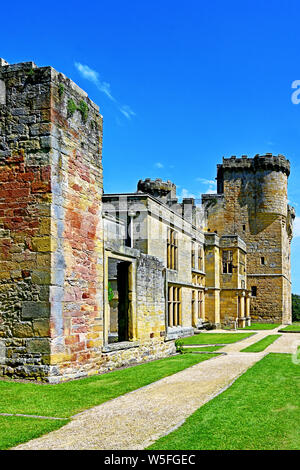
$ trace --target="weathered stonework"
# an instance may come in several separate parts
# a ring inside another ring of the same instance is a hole
[[[64,375],[64,368],[74,368],[74,376],[93,360],[102,344],[101,325],[102,309],[100,299],[103,291],[101,214],[102,174],[101,158],[102,120],[98,109],[76,85],[50,67],[39,68],[31,62],[13,65],[3,64],[0,68],[1,95],[0,114],[0,221],[1,225],[0,294],[1,375],[30,378],[47,379],[53,375]],[[78,108],[71,116],[67,105],[72,99]]]
[[[251,298],[251,317],[256,320],[287,323],[291,323],[291,286],[290,263],[290,246],[292,235],[292,224],[294,213],[287,203],[287,181],[290,171],[289,161],[282,155],[274,156],[269,154],[262,156],[223,159],[223,163],[218,166],[218,195],[203,195],[202,199],[207,215],[207,229],[220,235],[237,234],[245,241],[247,249],[247,278],[248,288],[257,287],[257,294]]]

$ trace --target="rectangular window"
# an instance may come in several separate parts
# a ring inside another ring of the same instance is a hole
[[[177,270],[178,245],[177,234],[174,230],[168,228],[167,252],[167,267],[170,269]]]
[[[203,247],[200,245],[198,245],[198,269],[202,271],[204,271],[204,254]]]
[[[174,286],[169,286],[168,293],[168,326],[172,327],[175,326],[180,326],[181,324],[181,288]]]
[[[192,319],[196,318],[195,317],[196,305],[196,291],[194,290],[192,290]]]
[[[193,270],[195,267],[195,244],[196,243],[192,242],[191,251],[191,264]]]
[[[243,225],[242,227],[244,232],[246,229],[246,225]]]
[[[203,293],[202,291],[198,291],[198,318],[203,318]]]
[[[233,270],[233,266],[232,262],[233,258],[233,252],[230,250],[225,250],[227,251],[223,251],[222,257],[223,271],[224,274],[232,274]]]
[[[251,293],[252,297],[256,297],[257,295],[257,288],[256,286],[252,286],[251,289]]]
[[[265,258],[263,257],[261,257],[261,265],[265,265]]]

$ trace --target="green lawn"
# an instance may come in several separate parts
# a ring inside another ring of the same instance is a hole
[[[251,336],[256,333],[201,333],[188,337],[182,338],[183,344],[185,345],[189,345],[196,344],[194,345],[207,344],[230,344],[242,340]]]
[[[67,418],[88,408],[92,407],[158,380],[164,377],[171,375],[205,360],[212,358],[212,354],[188,354],[179,355],[116,371],[56,385],[42,385],[31,383],[18,383],[11,381],[0,381],[0,413],[17,413]]]
[[[246,348],[241,350],[241,352],[259,352],[263,351],[271,344],[281,336],[280,334],[276,335],[269,335],[257,342],[251,345]]]
[[[216,356],[212,354],[193,354],[187,353],[183,355],[179,355],[116,371],[106,374],[55,385],[42,385],[31,383],[19,383],[11,381],[0,381],[0,413],[15,413],[57,417],[69,417],[88,408],[92,407],[158,380]],[[66,424],[69,420],[55,420],[10,416],[6,417],[0,416],[0,450],[6,449],[54,430]]]
[[[237,328],[240,330],[271,330],[280,326],[280,323],[276,323],[272,324],[268,323],[252,323],[251,326],[246,326],[243,328]]]
[[[22,443],[41,436],[42,435],[58,429],[67,423],[69,420],[57,421],[59,420],[44,419],[30,418],[11,416],[5,417],[0,415],[0,450],[8,449]]]
[[[186,352],[200,351],[205,352],[213,352],[218,350],[224,347],[222,346],[210,346],[196,347],[192,346],[194,347],[183,348],[183,351]]]
[[[290,354],[269,354],[239,378],[235,382],[230,388],[203,406],[190,416],[182,426],[170,434],[156,441],[149,449],[166,450],[244,450],[248,449],[267,450],[283,450],[300,449],[300,410],[299,401],[300,379],[300,366],[293,364]]]
[[[289,331],[300,332],[300,322],[295,322],[293,323],[291,324],[293,325],[289,325],[281,329],[280,331]]]

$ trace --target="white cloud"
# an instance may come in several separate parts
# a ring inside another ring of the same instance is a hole
[[[215,180],[211,180],[203,178],[198,177],[197,179],[196,177],[196,181],[200,182],[201,184],[209,186],[208,187],[208,188],[205,192],[205,194],[212,194],[217,193],[217,183]]]
[[[132,116],[134,116],[136,115],[131,109],[128,105],[124,105],[119,108],[119,109],[122,114],[128,119],[130,120]]]
[[[164,168],[164,165],[162,163],[158,162],[156,164],[155,162],[155,167],[158,168]]]
[[[296,216],[294,221],[293,230],[293,236],[296,237],[300,237],[300,217],[298,217]]]
[[[110,88],[110,84],[101,80],[98,72],[97,72],[86,65],[84,65],[78,62],[75,62],[75,66],[82,76],[84,78],[90,81],[96,85],[98,89],[104,93],[109,99],[115,102],[116,101],[114,97],[112,96]]]
[[[201,182],[203,184],[207,185],[216,186],[217,184],[215,180],[211,180],[203,178],[198,177],[197,179],[196,177],[196,181]]]
[[[178,196],[180,199],[185,198],[196,198],[196,195],[192,193],[188,190],[184,188],[182,188],[181,192]]]
[[[136,115],[134,111],[127,105],[120,105],[116,99],[112,94],[110,85],[108,82],[102,81],[98,72],[92,69],[87,65],[82,64],[79,62],[75,62],[75,66],[82,76],[84,78],[91,82],[103,93],[113,102],[115,103],[119,111],[130,121],[131,117]]]

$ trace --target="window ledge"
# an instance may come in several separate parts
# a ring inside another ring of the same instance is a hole
[[[202,270],[200,270],[196,268],[192,268],[192,272],[194,272],[198,274],[205,275],[205,272]]]
[[[107,353],[121,350],[135,348],[140,346],[139,341],[122,341],[124,342],[112,343],[107,345],[103,347],[102,351],[103,353]]]

